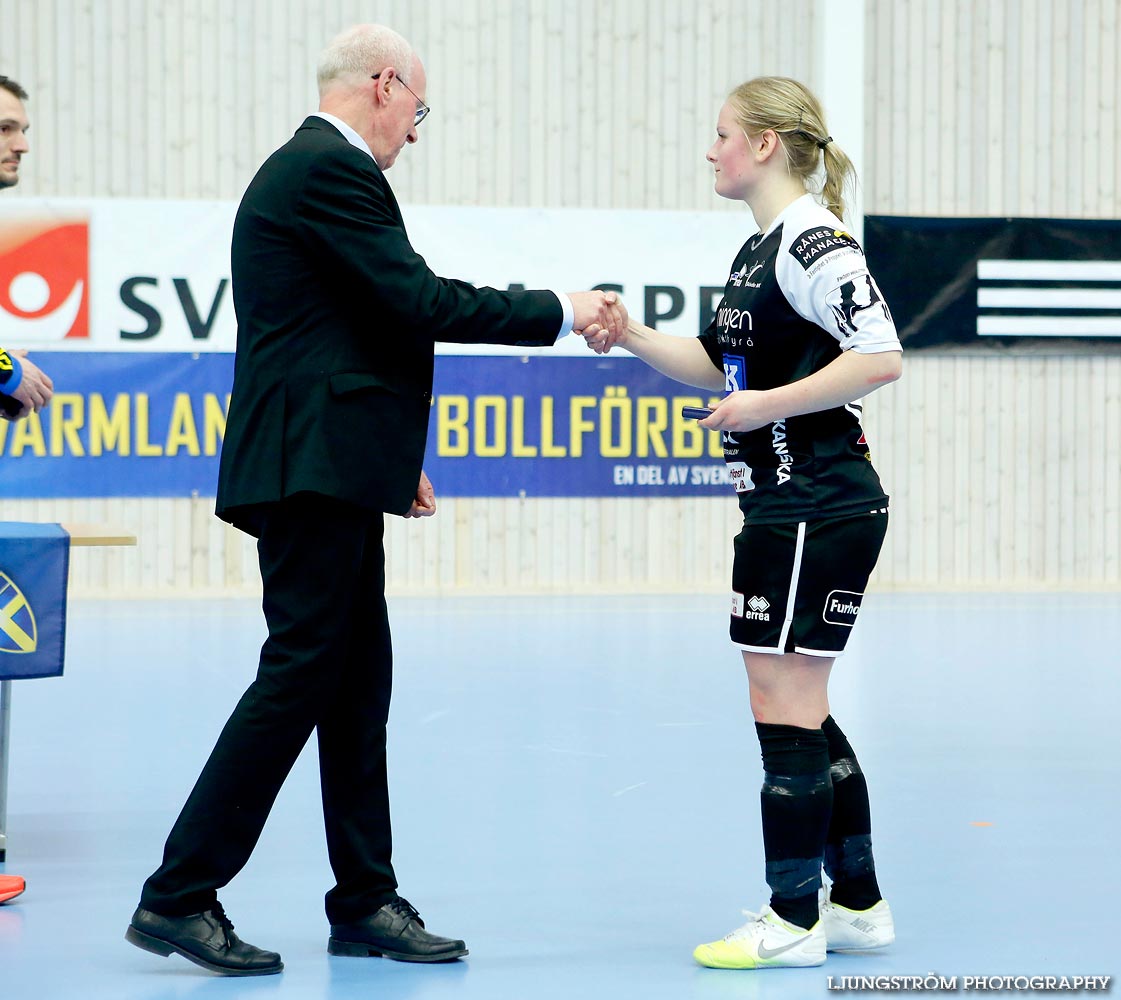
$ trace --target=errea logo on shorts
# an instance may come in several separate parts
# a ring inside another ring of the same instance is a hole
[[[745,601],[745,595],[733,591],[732,598],[732,616],[749,620],[770,621],[769,613],[770,603],[763,596],[752,596]]]
[[[859,593],[840,590],[835,590],[830,592],[826,599],[823,611],[823,620],[830,624],[852,627],[860,610],[863,594]]]

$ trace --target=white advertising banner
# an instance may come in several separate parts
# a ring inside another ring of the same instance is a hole
[[[0,207],[0,316],[5,346],[44,350],[112,352],[233,352],[236,338],[228,249],[236,205],[230,202],[111,199],[70,200],[6,199]],[[403,210],[412,243],[436,273],[494,287],[550,288],[565,291],[607,286],[619,290],[633,316],[666,332],[693,337],[711,318],[737,250],[754,228],[749,212],[669,212],[413,206]],[[595,358],[575,336],[548,352]],[[526,354],[526,349],[447,347],[441,353]]]

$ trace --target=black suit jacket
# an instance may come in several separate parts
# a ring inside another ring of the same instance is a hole
[[[254,532],[253,508],[307,490],[389,513],[405,514],[414,499],[422,465],[430,409],[435,341],[544,345],[554,343],[563,318],[557,296],[547,291],[501,291],[437,277],[410,245],[396,199],[373,158],[350,144],[327,120],[309,116],[290,141],[263,164],[246,191],[235,218],[232,246],[233,297],[238,325],[234,383],[220,465],[216,512],[221,518]]]

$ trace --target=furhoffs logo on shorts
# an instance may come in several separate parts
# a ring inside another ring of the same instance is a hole
[[[860,610],[863,593],[852,592],[840,590],[832,590],[826,599],[823,611],[823,620],[830,624],[852,627]]]

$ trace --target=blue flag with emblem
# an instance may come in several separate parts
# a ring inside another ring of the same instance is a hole
[[[68,533],[58,525],[12,522],[0,522],[0,680],[58,676],[63,673],[66,617],[66,599],[70,542]]]

